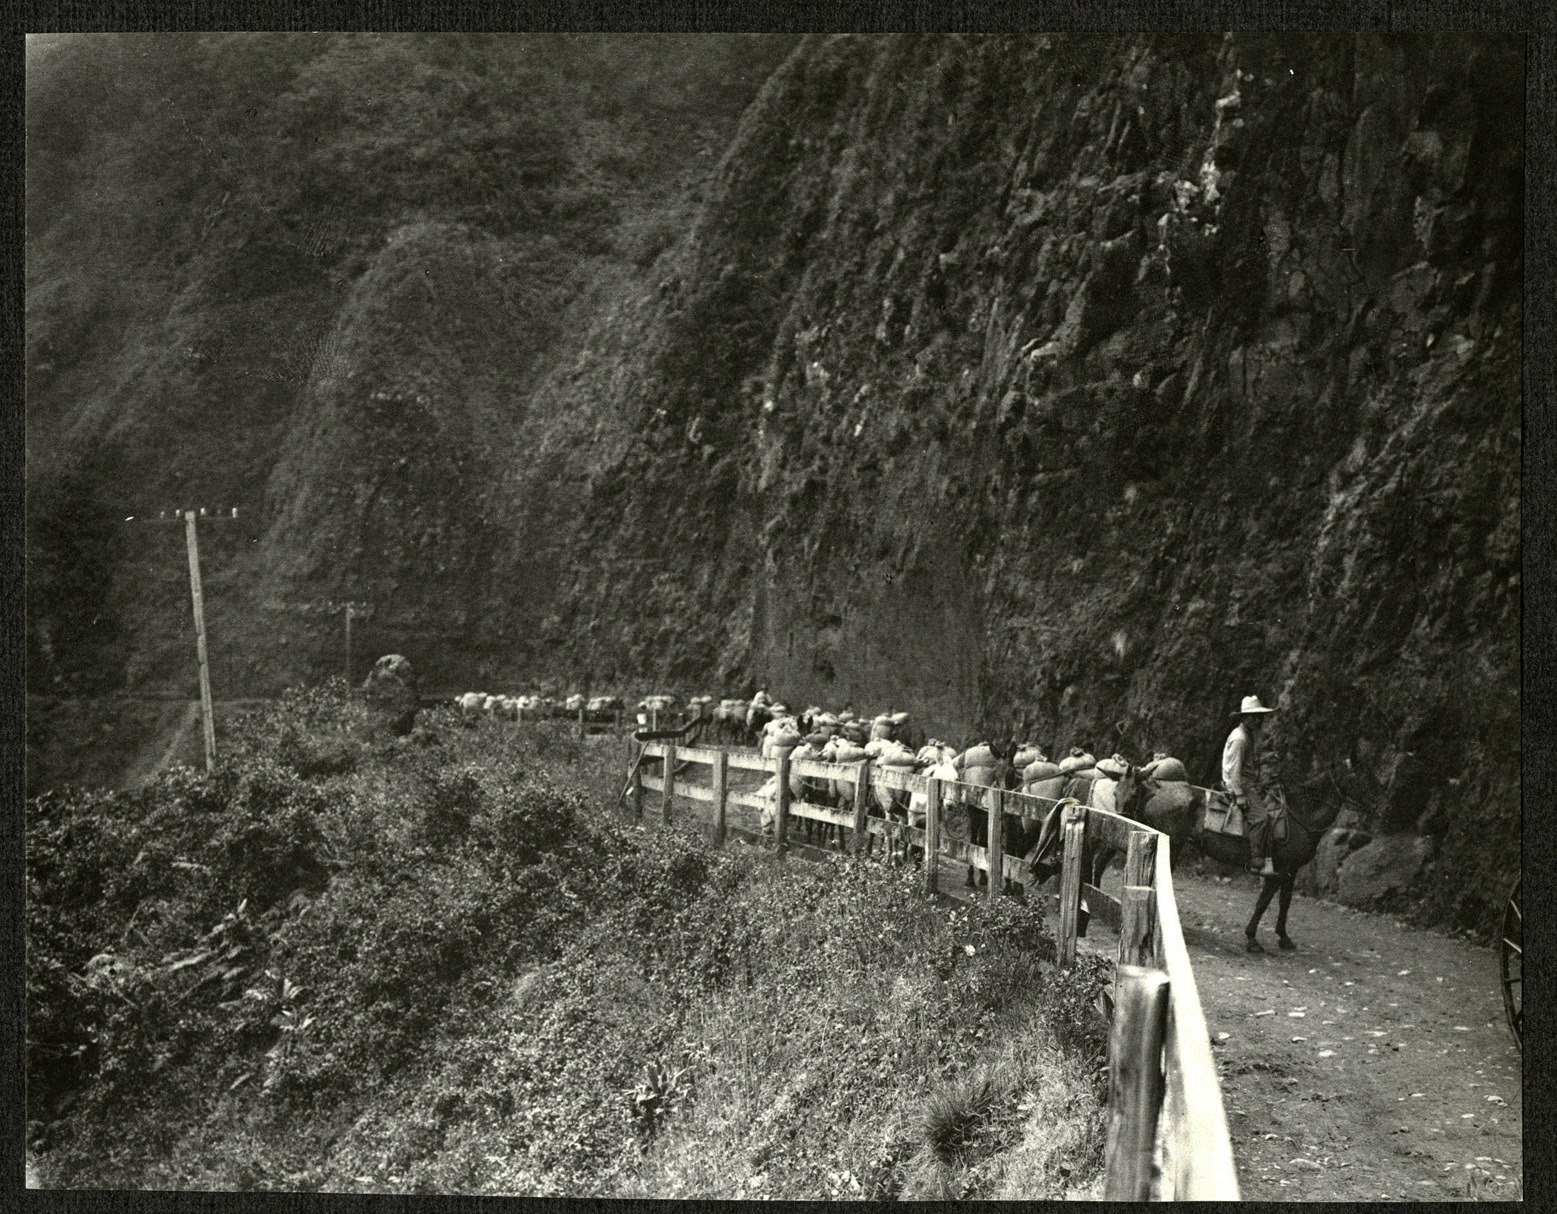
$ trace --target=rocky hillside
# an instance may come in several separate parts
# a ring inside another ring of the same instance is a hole
[[[248,521],[203,530],[216,680],[251,695],[337,667],[339,621],[295,609],[328,596],[373,602],[363,653],[400,648],[438,685],[666,685],[734,693],[763,679],[793,698],[907,708],[935,732],[1024,729],[1048,746],[1174,752],[1209,780],[1229,712],[1247,691],[1283,704],[1277,732],[1295,781],[1350,755],[1371,786],[1315,879],[1418,904],[1424,914],[1485,926],[1518,866],[1520,307],[1522,53],[1517,39],[1352,34],[1332,37],[822,37],[756,44],[452,41],[434,57],[392,40],[331,44],[281,40],[245,92],[220,73],[228,41],[152,82],[121,65],[119,88],[142,92],[100,131],[37,106],[29,271],[29,426],[35,598],[32,678],[117,687],[191,682],[176,539],[80,522],[124,507],[239,501]],[[51,45],[28,85],[79,69],[81,53]],[[632,91],[607,68],[634,65]]]

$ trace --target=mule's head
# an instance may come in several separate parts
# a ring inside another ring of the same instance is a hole
[[[1140,805],[1146,793],[1145,783],[1147,778],[1142,775],[1140,768],[1126,760],[1124,775],[1117,780],[1114,794],[1116,811],[1123,816],[1138,819]]]

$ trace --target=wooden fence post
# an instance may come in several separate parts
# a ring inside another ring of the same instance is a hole
[[[1118,967],[1151,965],[1154,959],[1155,921],[1155,894],[1152,888],[1157,840],[1154,834],[1144,830],[1135,830],[1130,834],[1120,900],[1121,916],[1117,961]],[[1116,1003],[1118,976],[1121,970],[1116,969]]]
[[[676,746],[673,741],[667,741],[664,745],[664,770],[662,788],[662,821],[668,825],[672,819],[672,805],[674,793]]]
[[[1151,964],[1157,968],[1166,971],[1168,968],[1164,932],[1156,927],[1155,898],[1154,892],[1154,927],[1152,935],[1152,951]],[[1153,872],[1149,882],[1155,891],[1157,885],[1156,870],[1158,866],[1166,867],[1170,858],[1171,839],[1167,834],[1155,839]]]
[[[857,775],[855,787],[854,822],[854,854],[863,855],[870,838],[866,828],[870,787],[870,772],[871,762],[868,758],[857,763]]]
[[[1064,850],[1059,913],[1060,923],[1059,962],[1062,967],[1068,967],[1074,962],[1076,954],[1077,925],[1081,896],[1083,858],[1085,839],[1086,809],[1078,803],[1064,806],[1062,821]]]
[[[629,747],[634,759],[631,771],[630,792],[629,796],[636,819],[642,821],[643,809],[644,792],[641,769],[644,755],[648,744],[640,743],[629,737]]]
[[[712,767],[712,781],[714,812],[714,823],[713,838],[716,846],[721,846],[725,843],[727,835],[727,779],[726,756],[724,750],[716,750]]]
[[[787,842],[790,798],[789,777],[790,761],[788,755],[780,755],[776,761],[777,788],[775,803],[776,808],[775,839],[776,852],[781,858],[787,853]]]
[[[987,856],[989,877],[987,897],[992,904],[999,899],[1004,884],[1003,865],[1003,823],[1005,794],[1003,789],[992,787],[988,790],[988,837]]]
[[[1121,966],[1110,1037],[1110,1118],[1105,1167],[1104,1201],[1143,1202],[1150,1199],[1154,1180],[1153,1160],[1157,1125],[1162,1108],[1165,1085],[1162,1067],[1162,1052],[1166,1029],[1169,983],[1166,973],[1137,966]]]
[[[938,892],[938,862],[940,847],[942,791],[940,781],[930,774],[926,779],[925,854],[924,858],[926,890],[931,893]]]
[[[580,707],[578,717],[578,735],[581,741],[586,737],[586,711],[584,707]]]

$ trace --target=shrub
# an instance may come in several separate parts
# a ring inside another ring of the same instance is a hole
[[[615,759],[556,732],[565,763],[537,762],[534,737],[492,722],[464,730],[452,714],[425,714],[423,741],[361,748],[350,771],[311,775],[283,758],[299,736],[329,737],[356,709],[341,696],[293,696],[211,775],[180,768],[135,794],[52,794],[29,805],[29,1104],[54,1174],[73,1184],[188,1184],[633,1195],[894,1196],[915,1181],[912,1162],[925,1148],[925,1103],[965,1091],[932,1136],[979,1173],[954,1183],[986,1195],[995,1183],[985,1152],[955,1144],[1004,1145],[1022,1094],[1014,1088],[980,1115],[963,1087],[992,1048],[1008,1049],[1038,1005],[1090,1016],[1091,972],[1054,975],[1042,915],[1014,902],[948,907],[924,895],[913,872],[849,858],[782,866],[744,848],[714,849],[692,835],[612,821],[566,782],[598,780]],[[316,1132],[336,1144],[323,1154],[308,1145]],[[81,1102],[55,1121],[70,1090]]]

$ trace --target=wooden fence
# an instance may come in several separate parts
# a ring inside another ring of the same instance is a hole
[[[658,792],[661,817],[669,823],[676,797],[712,804],[714,842],[725,842],[731,805],[773,811],[773,846],[780,857],[788,851],[791,822],[798,818],[848,828],[856,853],[874,836],[895,847],[923,849],[925,888],[938,890],[938,859],[952,859],[989,874],[987,897],[998,898],[1005,879],[1025,881],[1031,873],[1022,857],[1002,855],[1003,815],[1045,814],[1062,803],[1063,864],[1060,876],[1057,960],[1063,968],[1075,960],[1083,898],[1090,915],[1119,932],[1109,1051],[1111,1094],[1104,1198],[1108,1200],[1239,1200],[1239,1192],[1217,1072],[1176,905],[1170,869],[1169,837],[1112,812],[1017,792],[931,778],[927,774],[879,768],[868,760],[850,764],[762,757],[753,752],[629,740],[628,793],[633,811],[642,818],[646,791]],[[1094,846],[1108,846],[1126,855],[1124,881],[1118,898],[1084,882],[1083,854]],[[944,838],[944,809],[958,804],[982,808],[989,815],[988,847]],[[925,794],[924,826],[871,814],[876,788]],[[792,797],[790,775],[845,782],[854,786],[853,805],[841,808]],[[778,777],[773,797],[729,787],[731,770]],[[643,762],[663,759],[662,776],[644,772]],[[707,781],[689,779],[689,767],[707,768]]]

